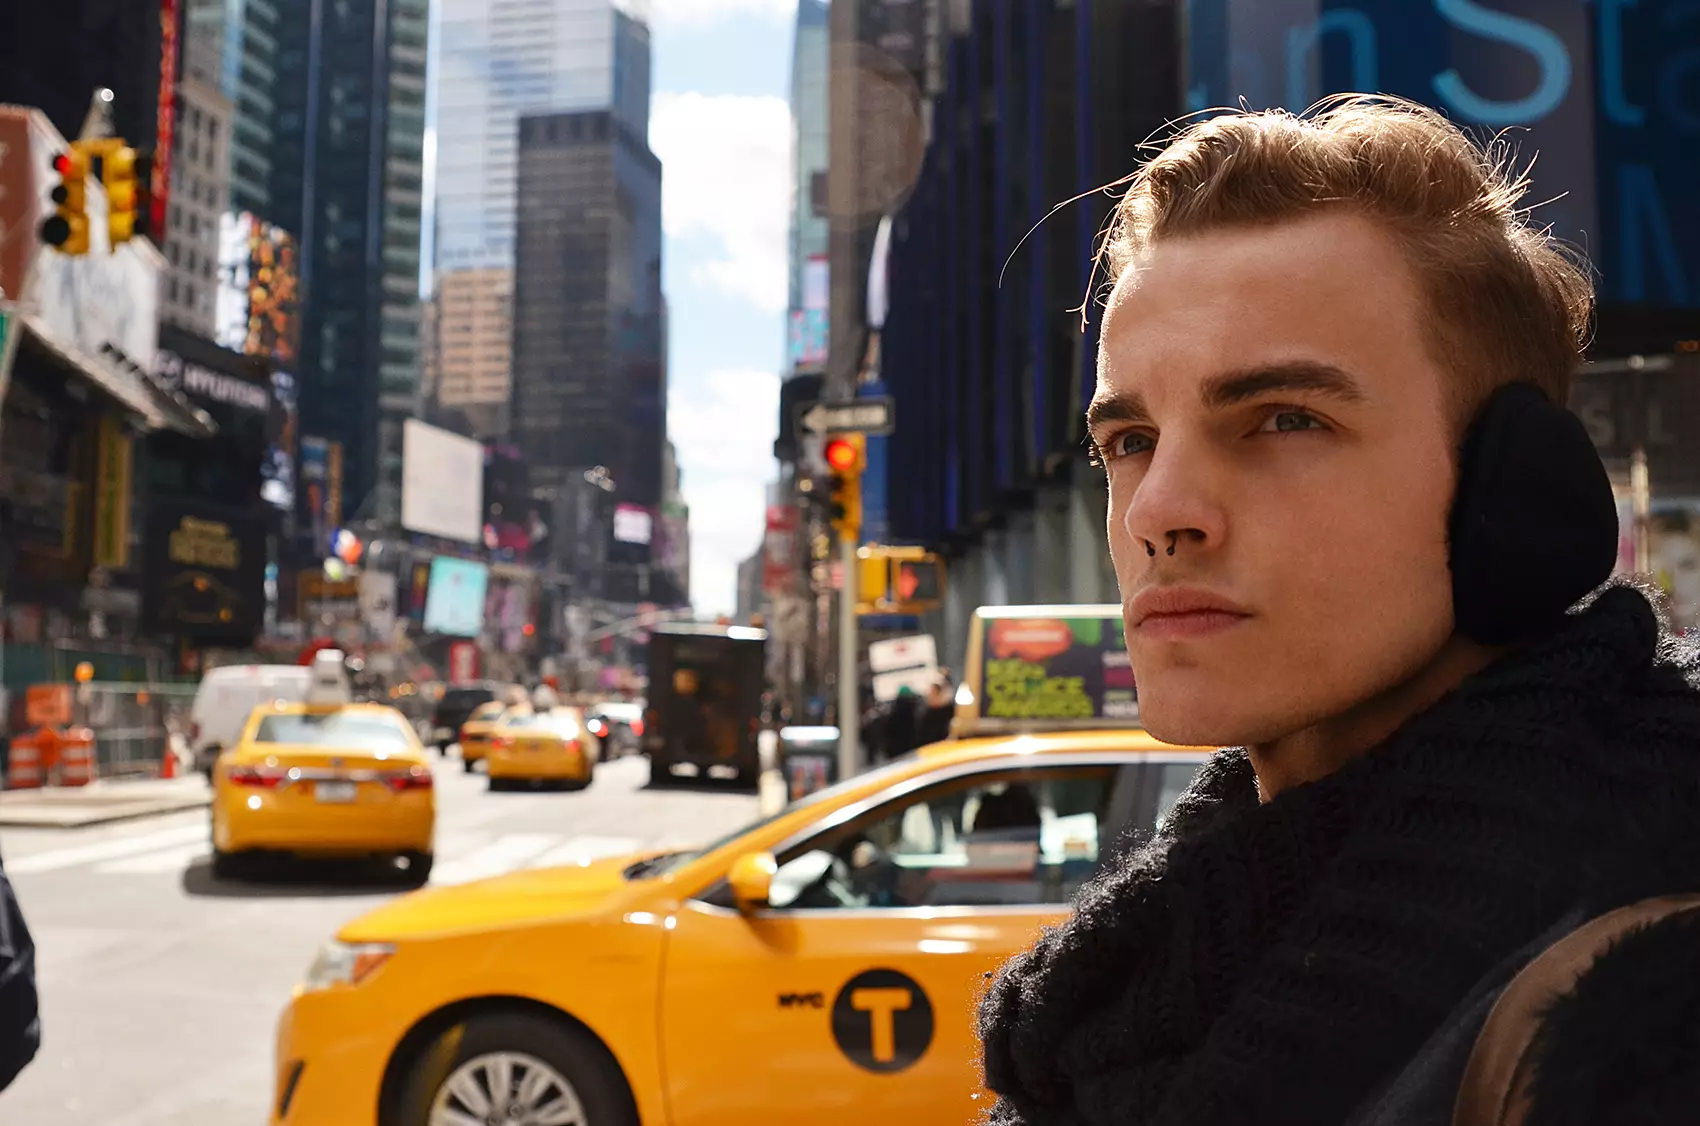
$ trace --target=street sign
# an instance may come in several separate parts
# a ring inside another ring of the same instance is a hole
[[[923,634],[877,642],[869,646],[868,657],[873,675],[873,687],[876,700],[883,702],[894,701],[905,687],[921,696],[931,687],[937,676],[936,644],[932,635]]]
[[[891,434],[895,423],[895,403],[891,397],[869,397],[850,401],[830,402],[820,401],[799,406],[799,420],[803,429],[816,434],[845,433]]]

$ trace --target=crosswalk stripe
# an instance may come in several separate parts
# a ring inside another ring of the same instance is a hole
[[[591,836],[581,836],[569,839],[566,843],[548,851],[530,861],[528,867],[539,868],[583,864],[595,860],[637,851],[643,844],[639,838]]]
[[[501,836],[485,846],[464,857],[458,857],[436,867],[430,882],[435,885],[459,883],[505,873],[524,866],[531,858],[545,851],[560,840],[559,834],[515,833]]]
[[[165,873],[181,871],[210,851],[208,843],[202,840],[162,851],[124,858],[96,865],[95,871],[104,874],[134,874]]]
[[[124,857],[136,856],[149,851],[183,845],[190,841],[205,842],[209,836],[206,824],[193,824],[142,835],[122,837],[5,860],[4,869],[8,876],[42,873]]]

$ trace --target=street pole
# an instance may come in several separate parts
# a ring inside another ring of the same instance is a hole
[[[857,639],[857,546],[853,539],[847,536],[840,539],[840,552],[843,571],[839,603],[839,718],[840,737],[839,750],[839,779],[848,779],[858,772],[860,763]]]

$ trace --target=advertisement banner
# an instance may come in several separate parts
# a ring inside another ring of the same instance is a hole
[[[343,496],[344,474],[343,446],[340,441],[329,441],[325,495],[325,517],[330,534],[341,528],[343,521]]]
[[[39,174],[34,138],[52,132],[40,112],[16,107],[0,107],[0,290],[13,301],[21,298],[27,266],[38,251],[40,244],[38,231],[48,187]]]
[[[133,454],[133,441],[115,415],[102,415],[99,427],[94,512],[93,562],[95,566],[116,570],[127,569],[130,559],[130,520]]]
[[[397,576],[391,573],[368,570],[362,573],[359,580],[359,610],[361,619],[366,623],[375,637],[381,640],[387,640],[394,634],[397,617]]]
[[[330,443],[326,439],[314,436],[304,436],[300,443],[299,473],[304,506],[304,516],[307,523],[306,532],[314,545],[329,545],[330,530],[327,526],[327,486],[329,469]]]
[[[827,310],[822,309],[794,310],[790,313],[790,327],[788,356],[790,364],[793,368],[818,366],[826,362],[829,349],[829,326]]]
[[[473,544],[482,541],[485,449],[480,442],[410,418],[403,423],[402,525],[410,531]]]
[[[471,638],[479,637],[483,629],[486,597],[489,580],[489,569],[483,564],[446,556],[437,556],[432,562],[424,615],[424,627],[427,632]]]
[[[284,369],[293,371],[297,365],[301,316],[298,243],[292,234],[245,211],[221,215],[219,234],[219,283],[215,311],[215,335],[219,345],[244,354],[268,358]]]
[[[475,642],[456,642],[449,648],[448,669],[448,680],[451,687],[462,687],[476,684],[479,678],[479,648]]]
[[[1117,617],[995,618],[977,619],[984,633],[982,714],[989,719],[1021,720],[1032,719],[1138,719],[1138,702],[1121,619]]]
[[[763,572],[763,591],[771,595],[783,594],[792,590],[798,583],[801,564],[798,539],[799,513],[793,505],[771,505],[767,507],[766,535],[764,541]]]
[[[653,516],[649,509],[639,505],[623,503],[616,506],[613,523],[613,537],[616,542],[644,546],[650,545],[653,537]]]
[[[153,239],[159,246],[165,244],[170,188],[170,175],[174,156],[180,45],[179,29],[182,25],[179,0],[160,0],[161,47],[154,158],[150,187],[150,225]]]
[[[265,608],[264,584],[266,523],[263,517],[246,512],[178,502],[157,502],[151,506],[147,521],[143,583],[144,616],[147,628],[204,642],[244,645],[250,643],[262,627]]]

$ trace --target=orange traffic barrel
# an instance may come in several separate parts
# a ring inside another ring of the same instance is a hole
[[[11,738],[8,764],[7,789],[29,789],[40,788],[42,784],[40,753],[34,733],[24,732]]]
[[[67,786],[83,786],[94,780],[96,771],[94,752],[94,737],[91,729],[85,727],[67,729],[59,739],[59,784]]]

